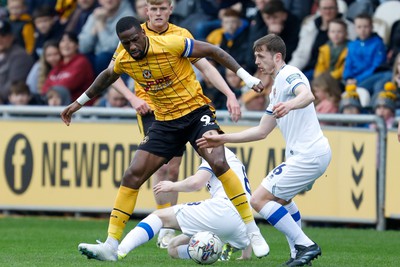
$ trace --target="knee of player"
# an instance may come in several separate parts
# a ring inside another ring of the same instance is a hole
[[[224,158],[215,158],[208,161],[214,173],[218,176],[226,172],[229,168],[229,166]]]
[[[127,186],[133,188],[139,188],[148,178],[149,177],[144,177],[140,175],[136,172],[130,168],[128,168],[125,172],[122,178],[122,185]]]
[[[252,208],[258,212],[261,210],[262,206],[260,202],[256,197],[252,196],[250,200],[250,204]]]

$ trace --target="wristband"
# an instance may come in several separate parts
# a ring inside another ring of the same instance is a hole
[[[92,99],[88,97],[86,93],[83,93],[77,100],[76,98],[76,102],[82,106],[87,102]]]
[[[241,68],[239,69],[238,69],[236,73],[238,77],[240,77],[245,83],[248,88],[253,89],[254,86],[258,85],[261,81],[257,78],[249,74],[245,69]]]

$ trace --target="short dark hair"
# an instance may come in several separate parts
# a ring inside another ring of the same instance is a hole
[[[119,37],[120,32],[121,33],[132,28],[133,27],[137,29],[142,29],[140,23],[141,22],[134,17],[132,16],[125,16],[127,17],[123,17],[117,22],[116,27],[116,32]]]
[[[367,13],[362,13],[358,15],[354,18],[354,22],[356,19],[365,19],[369,21],[371,25],[373,23],[372,18],[372,16]]]
[[[26,81],[18,80],[13,82],[10,87],[9,95],[14,94],[25,94],[30,95],[30,90],[28,86],[25,82]]]
[[[272,0],[267,3],[266,3],[264,8],[261,12],[269,15],[272,15],[279,12],[287,12],[286,7],[285,9],[284,3],[280,0]]]
[[[336,18],[332,20],[328,23],[328,25],[332,23],[335,23],[341,25],[347,32],[347,25],[345,21],[343,19],[339,18]]]
[[[281,53],[283,61],[284,59],[285,61],[286,53],[286,46],[282,38],[275,34],[269,34],[263,37],[262,37],[255,41],[253,47],[253,51],[255,51],[260,50],[262,46],[266,47],[267,51],[274,53],[272,54]]]

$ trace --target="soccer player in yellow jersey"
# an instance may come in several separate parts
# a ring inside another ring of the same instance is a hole
[[[141,24],[147,36],[160,36],[177,35],[193,39],[192,34],[186,29],[175,25],[168,22],[173,9],[172,0],[146,0],[146,5],[148,21]],[[135,83],[135,92],[136,96],[126,87],[123,81],[119,79],[112,86],[129,99],[132,105],[137,110],[138,125],[141,133],[145,135],[148,129],[155,120],[154,113],[155,108],[148,95],[144,89],[137,83]],[[190,58],[191,63],[198,69],[213,83],[214,87],[221,91],[227,98],[227,107],[232,116],[232,120],[236,122],[240,118],[241,114],[240,104],[238,102],[235,95],[229,87],[216,68],[204,58]],[[152,179],[153,185],[165,180],[174,182],[178,181],[179,173],[179,168],[185,148],[178,150],[172,159],[153,174]],[[169,207],[177,204],[178,192],[165,192],[154,195],[157,205],[157,209]],[[157,245],[161,248],[167,248],[169,240],[174,236],[175,231],[172,229],[161,229],[158,236]],[[125,49],[119,44],[110,63],[113,67],[116,58],[121,51]]]
[[[89,244],[83,243],[78,246],[79,251],[88,257],[100,260],[117,261],[117,248],[127,222],[133,212],[140,186],[158,169],[172,158],[176,152],[189,142],[198,153],[202,157],[209,163],[213,171],[221,182],[227,195],[241,216],[245,223],[254,253],[258,257],[268,256],[269,248],[255,223],[250,206],[246,198],[244,190],[240,185],[240,180],[227,163],[224,153],[224,147],[220,146],[210,149],[199,149],[196,144],[196,140],[205,135],[214,135],[221,131],[216,121],[215,115],[209,106],[210,100],[202,93],[202,89],[196,78],[190,62],[187,58],[209,57],[233,71],[243,80],[248,87],[259,92],[263,90],[263,86],[259,80],[248,73],[227,53],[220,48],[211,44],[179,36],[147,36],[141,27],[139,21],[133,17],[124,17],[119,20],[116,26],[116,32],[125,50],[118,54],[114,66],[103,71],[80,97],[62,111],[61,117],[65,124],[69,126],[73,114],[77,111],[88,101],[102,92],[119,78],[121,74],[126,73],[142,86],[149,95],[152,102],[156,106],[154,111],[156,119],[138,148],[130,165],[123,175],[120,187],[110,217],[107,240],[103,243],[95,244]],[[149,229],[148,235],[152,234]]]

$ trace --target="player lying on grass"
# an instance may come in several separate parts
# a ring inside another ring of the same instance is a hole
[[[168,208],[156,210],[144,219],[132,230],[127,234],[118,247],[118,259],[125,258],[128,253],[137,247],[147,242],[155,236],[161,228],[169,228],[182,231],[182,234],[172,239],[168,247],[168,253],[173,258],[189,259],[189,256],[187,248],[190,237],[194,234],[201,231],[210,231],[218,235],[223,242],[228,243],[233,248],[243,250],[241,259],[247,259],[251,258],[251,250],[249,237],[246,233],[246,227],[238,212],[227,197],[221,183],[212,171],[210,165],[202,158],[202,162],[197,171],[194,175],[178,182],[162,181],[154,186],[155,193],[168,192],[188,192],[197,191],[206,186],[212,198],[203,201],[180,204]],[[226,148],[225,149],[226,158],[228,163],[238,176],[249,200],[251,196],[250,186],[246,175],[245,168],[240,160],[239,161],[233,152]]]

